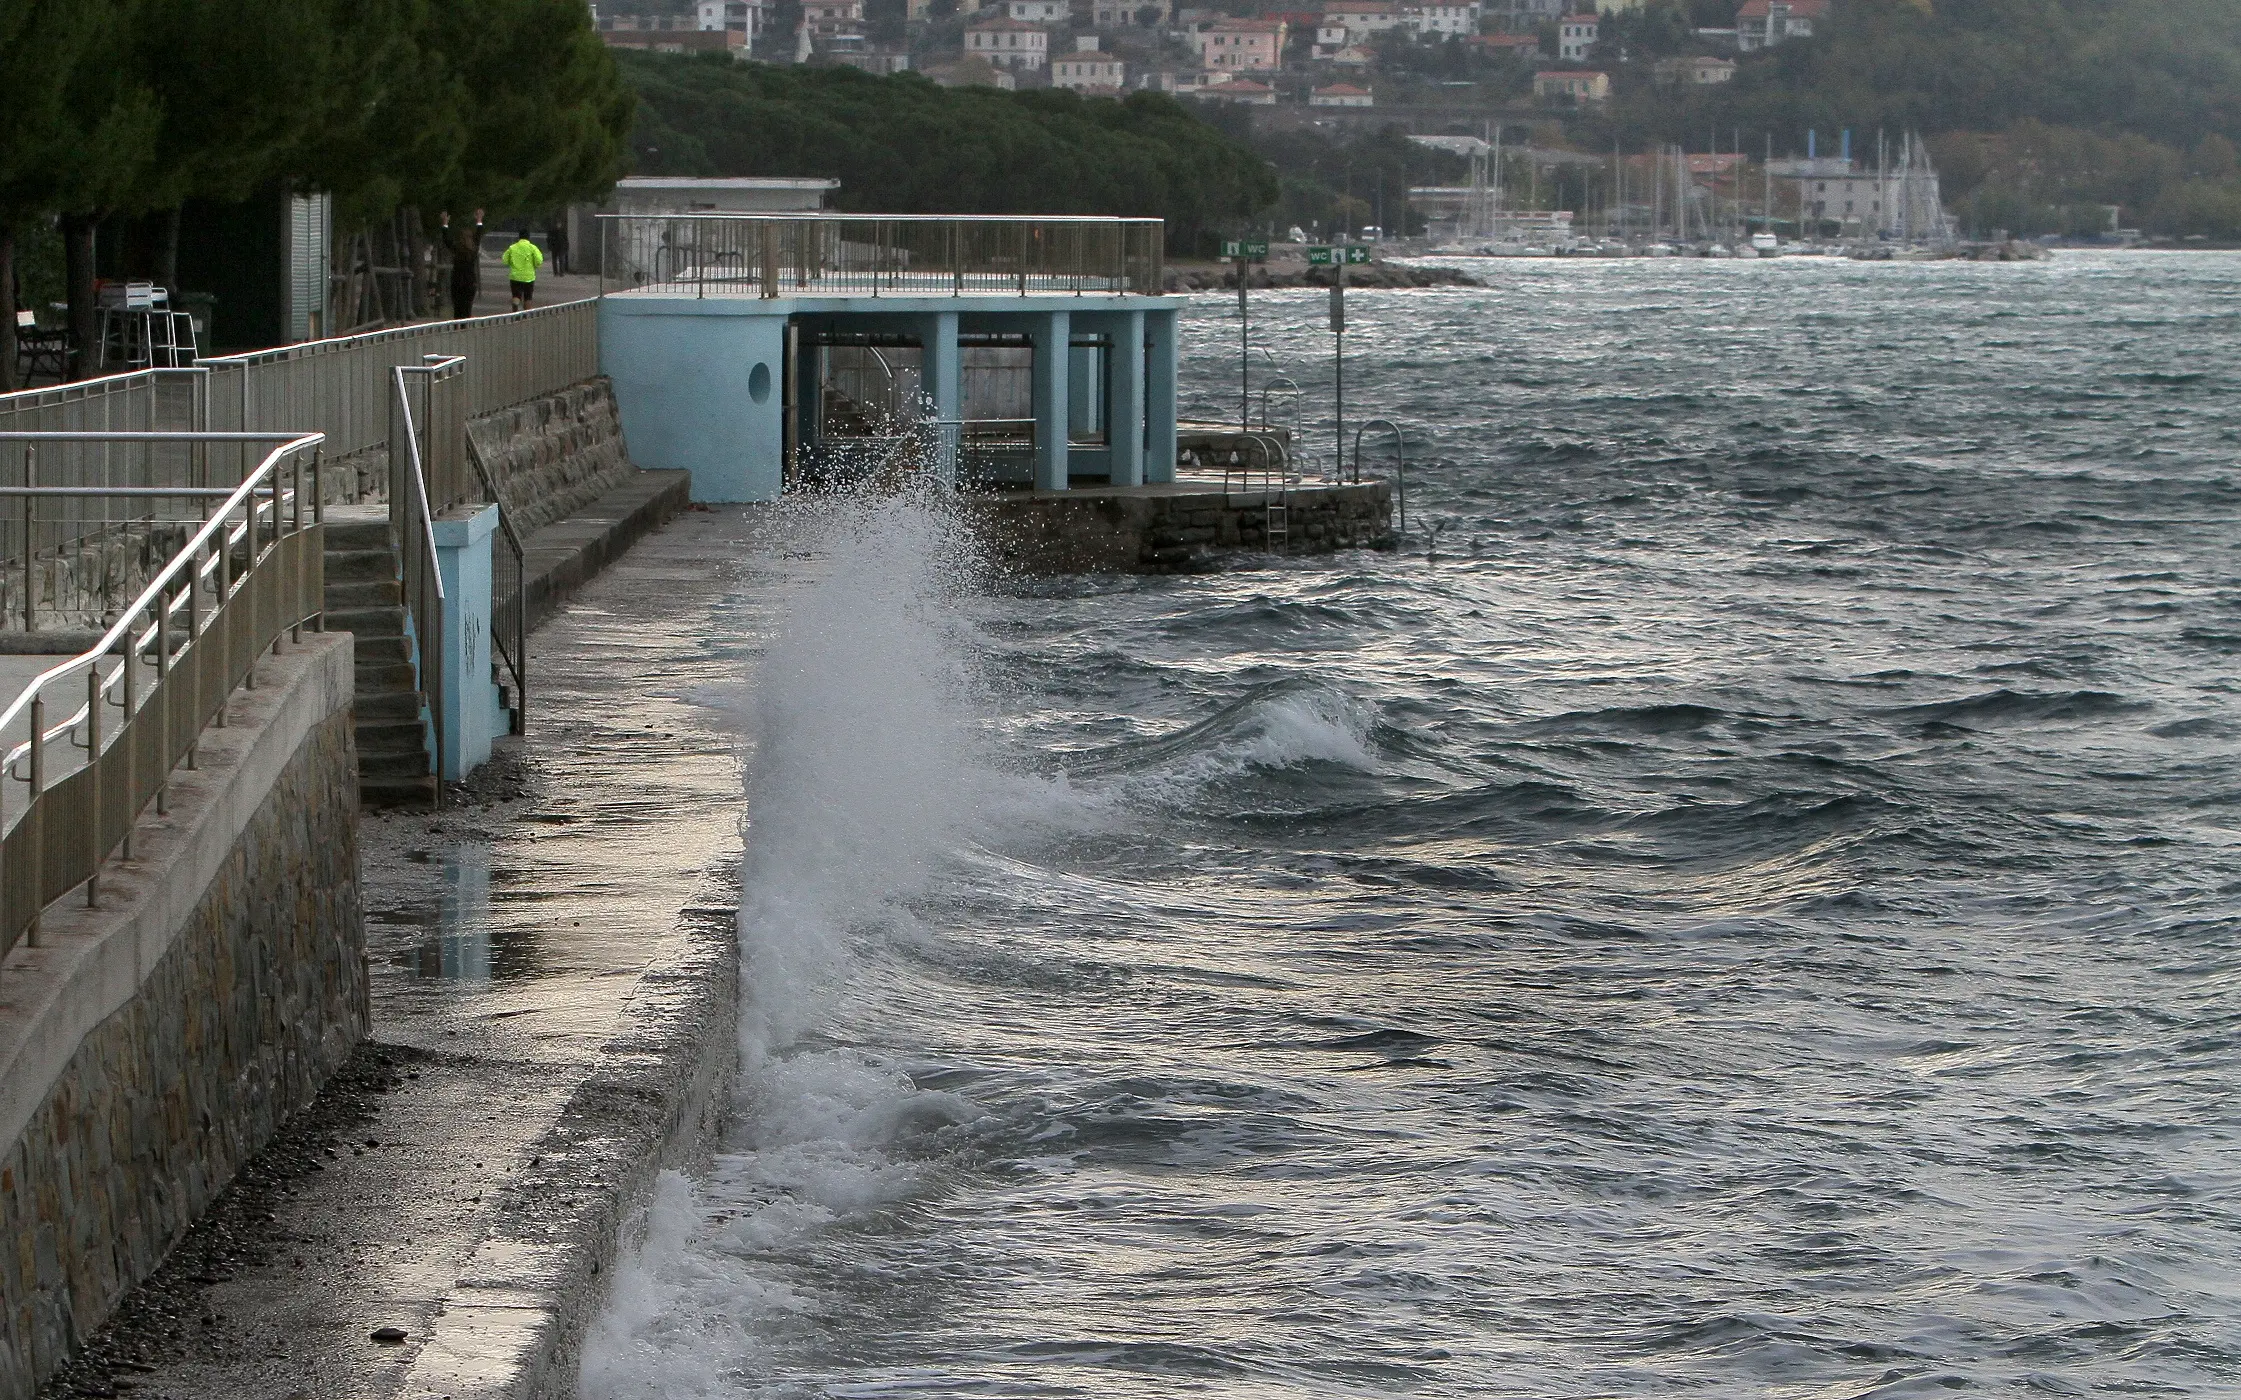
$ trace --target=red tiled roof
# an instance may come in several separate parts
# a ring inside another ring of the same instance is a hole
[[[1791,13],[1798,18],[1815,19],[1825,17],[1828,9],[1828,0],[1785,0]],[[1737,13],[1738,20],[1767,18],[1770,12],[1770,0],[1746,0]]]

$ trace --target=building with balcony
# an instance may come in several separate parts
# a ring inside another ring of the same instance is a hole
[[[1125,89],[1125,61],[1099,51],[1099,39],[1094,35],[1077,36],[1075,52],[1051,60],[1051,85],[1087,93],[1115,94]]]
[[[1040,72],[1047,67],[1049,56],[1049,33],[1043,27],[1005,17],[973,21],[965,29],[965,57],[983,59],[992,65],[1017,71]]]
[[[1370,90],[1344,83],[1336,83],[1327,86],[1315,88],[1309,97],[1309,105],[1319,107],[1333,107],[1366,108],[1374,106],[1374,97]]]
[[[1482,7],[1476,3],[1423,3],[1406,5],[1402,11],[1402,26],[1424,37],[1442,38],[1469,36],[1478,32]]]
[[[1208,25],[1195,35],[1202,67],[1215,71],[1274,71],[1280,68],[1286,27],[1282,22],[1253,20],[1223,20]]]

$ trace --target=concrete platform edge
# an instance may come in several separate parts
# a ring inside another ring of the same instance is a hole
[[[569,517],[537,531],[523,542],[528,628],[534,629],[639,539],[688,507],[692,477],[688,471],[648,470]]]
[[[684,948],[640,974],[624,1012],[625,1029],[603,1047],[602,1067],[583,1080],[521,1174],[507,1186],[494,1222],[478,1243],[408,1374],[401,1394],[424,1400],[574,1400],[583,1338],[607,1297],[611,1262],[638,1232],[660,1171],[704,1167],[726,1118],[737,1071],[738,953],[736,895],[715,879],[678,915]],[[539,1197],[590,1186],[598,1205],[556,1214],[535,1208]]]

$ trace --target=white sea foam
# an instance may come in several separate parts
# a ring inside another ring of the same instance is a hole
[[[750,729],[749,836],[743,871],[741,1065],[733,1140],[703,1182],[665,1173],[640,1242],[621,1262],[610,1303],[586,1341],[580,1390],[585,1397],[715,1396],[753,1390],[760,1339],[817,1306],[785,1262],[837,1221],[889,1207],[915,1190],[919,1171],[894,1150],[898,1143],[975,1116],[973,1105],[956,1095],[918,1091],[903,1072],[869,1054],[812,1041],[840,1012],[865,946],[910,925],[906,901],[924,889],[945,852],[972,838],[996,810],[1016,817],[1041,801],[982,763],[972,721],[972,648],[953,595],[969,564],[941,513],[900,500],[836,503],[816,521],[822,568],[792,602],[744,707]]]

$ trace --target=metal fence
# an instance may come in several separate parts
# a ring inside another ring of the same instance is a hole
[[[1111,293],[1158,294],[1163,290],[1164,227],[1162,220],[1095,217],[1039,217],[700,214],[679,216],[601,215],[601,291],[654,291],[698,296],[878,295],[1000,295]]]
[[[0,715],[0,734],[21,736],[0,759],[0,822],[15,817],[0,839],[0,956],[27,934],[35,940],[42,909],[82,884],[89,904],[98,903],[100,866],[121,844],[129,855],[132,826],[152,800],[161,812],[170,774],[183,760],[192,767],[201,732],[252,673],[258,656],[323,611],[323,528],[319,503],[320,433],[261,435],[271,449],[229,490],[169,488],[215,506],[93,647],[42,672]],[[203,441],[186,434],[171,445],[239,445],[238,437]],[[55,494],[132,488],[12,487]],[[49,781],[50,770],[75,761],[76,769]]]
[[[0,396],[0,432],[141,429],[268,431],[301,428],[326,434],[328,461],[384,447],[390,430],[390,369],[399,364],[422,364],[429,355],[465,357],[462,405],[467,418],[479,417],[597,375],[597,301],[585,300],[516,313],[424,324],[282,347],[240,356],[204,358],[194,369],[144,371]],[[469,498],[477,489],[471,472],[462,468],[453,481],[430,481],[438,510]],[[89,463],[85,481],[72,474],[81,468],[58,459],[42,465],[48,480],[56,484],[95,484],[103,466]]]

